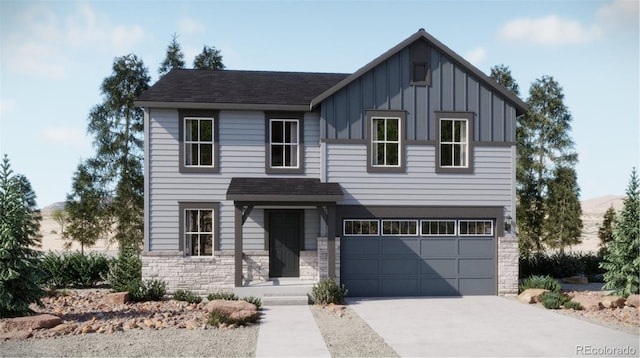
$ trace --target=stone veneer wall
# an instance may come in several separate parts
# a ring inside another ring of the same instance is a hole
[[[167,291],[170,295],[179,289],[189,290],[201,295],[219,291],[231,291],[234,286],[234,251],[216,251],[213,257],[195,257],[183,256],[182,252],[172,251],[145,252],[142,256],[142,278],[147,279],[158,279],[167,282]],[[243,259],[243,282],[264,282],[269,280],[269,251],[245,251]],[[300,251],[300,280],[317,282],[320,275],[319,271],[320,250]],[[323,256],[326,258],[326,239],[325,237],[324,252]],[[337,252],[339,254],[339,241],[336,242]],[[326,259],[325,260],[325,277],[326,273]],[[336,271],[339,275],[339,265]]]
[[[200,295],[221,291],[231,291],[234,286],[234,268],[235,264],[233,251],[216,251],[213,257],[184,257],[181,252],[147,252],[142,255],[142,278],[147,279],[158,279],[166,282],[168,295],[179,289],[190,290]],[[268,280],[268,273],[269,257],[267,251],[249,251],[244,253],[243,266],[243,277],[254,282],[263,282]]]
[[[518,292],[519,255],[518,236],[508,233],[502,237],[498,237],[498,295],[516,295]]]
[[[318,249],[318,263],[319,279],[324,279],[328,278],[328,241],[327,237],[319,237],[317,245]],[[340,283],[340,237],[335,237],[335,266],[336,282]]]

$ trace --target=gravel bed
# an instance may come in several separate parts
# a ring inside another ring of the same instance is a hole
[[[202,330],[168,329],[155,331],[149,330],[134,330],[109,334],[89,334],[48,338],[13,340],[0,342],[0,357],[39,357],[43,356],[78,357],[116,356],[120,357],[149,356],[205,356],[228,357],[251,357],[255,356],[259,326],[255,325],[233,329],[221,329],[213,328]]]
[[[329,351],[332,357],[399,357],[399,355],[363,320],[352,310],[346,306],[336,306],[332,305],[326,306],[313,305],[311,310]]]

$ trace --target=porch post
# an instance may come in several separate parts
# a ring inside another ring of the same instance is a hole
[[[335,279],[336,277],[335,269],[336,263],[335,251],[336,223],[336,209],[335,205],[327,205],[327,223],[328,229],[327,236],[328,264],[328,277]]]
[[[243,272],[242,268],[243,250],[243,211],[241,205],[235,204],[235,235],[234,250],[235,266],[234,271],[235,283],[235,287],[241,287],[243,283],[242,280]]]

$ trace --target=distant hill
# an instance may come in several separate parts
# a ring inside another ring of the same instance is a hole
[[[65,205],[65,202],[55,202],[40,209],[44,216],[45,213],[49,214],[56,210],[63,209],[64,209]]]
[[[620,195],[608,195],[582,201],[581,204],[583,215],[582,214],[583,227],[581,239],[583,243],[572,248],[575,251],[598,251],[600,242],[598,235],[599,226],[602,225],[604,214],[612,205],[618,213],[623,207],[623,202],[625,197]]]

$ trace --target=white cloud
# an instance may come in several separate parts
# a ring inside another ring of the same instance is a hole
[[[621,30],[624,31],[633,31],[636,35],[639,27],[640,7],[640,2],[636,0],[616,0],[611,3],[605,4],[598,9],[596,13],[596,21],[609,31]]]
[[[205,32],[205,26],[201,23],[197,21],[187,17],[182,16],[178,21],[177,26],[179,34],[196,34]]]
[[[478,48],[473,49],[465,54],[464,58],[476,66],[480,66],[478,65],[483,62],[486,57],[486,52],[485,48],[481,47],[476,47]]]
[[[56,145],[63,145],[83,148],[87,148],[91,145],[89,139],[82,129],[74,128],[70,128],[48,127],[40,133],[40,138],[46,142]]]
[[[112,31],[110,36],[112,45],[117,52],[121,54],[125,54],[133,51],[136,45],[144,40],[147,36],[144,31],[142,27],[138,25],[129,26],[121,25],[117,25]]]
[[[602,31],[600,27],[596,25],[586,26],[577,21],[561,18],[555,15],[550,15],[542,18],[521,18],[513,20],[507,23],[499,30],[498,35],[500,39],[508,41],[513,41],[543,45],[548,45],[555,46],[577,44],[584,44],[598,39],[602,37]]]
[[[134,51],[137,45],[150,37],[139,24],[115,24],[106,16],[96,12],[90,3],[81,2],[65,15],[56,14],[47,3],[38,3],[25,9],[22,13],[17,14],[16,26],[2,36],[3,41],[2,62],[6,63],[9,69],[24,73],[52,78],[62,78],[73,68],[74,50],[83,50],[89,49],[102,50],[105,44],[108,44],[107,49],[122,55]]]

